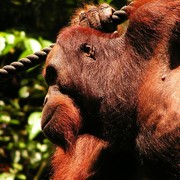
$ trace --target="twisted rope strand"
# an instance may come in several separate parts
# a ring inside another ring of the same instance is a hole
[[[19,60],[20,61],[13,62],[9,65],[5,65],[4,67],[0,69],[0,82],[4,81],[19,73],[44,62],[48,54],[51,50],[53,48],[54,44],[53,44],[48,47],[45,48],[40,51],[35,52],[35,53]]]

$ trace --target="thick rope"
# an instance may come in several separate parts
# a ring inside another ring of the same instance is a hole
[[[13,62],[9,65],[5,65],[4,67],[0,69],[0,82],[4,81],[19,73],[35,66],[44,62],[48,54],[51,50],[53,48],[54,44],[53,44],[50,46],[45,48],[40,51],[38,51],[33,54],[19,60],[20,61]]]

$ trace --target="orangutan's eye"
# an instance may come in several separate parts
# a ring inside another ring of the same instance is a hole
[[[93,60],[97,60],[95,58],[95,47],[88,43],[83,43],[83,45],[82,43],[80,47],[81,51],[82,51],[87,55],[85,56],[92,58]]]

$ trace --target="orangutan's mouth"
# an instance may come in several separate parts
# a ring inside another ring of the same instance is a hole
[[[43,117],[41,121],[41,126],[42,130],[46,128],[46,125],[47,127],[49,123],[53,118],[53,114],[54,116],[56,109],[59,107],[57,106],[51,111],[49,111],[51,112],[46,115],[41,116]]]

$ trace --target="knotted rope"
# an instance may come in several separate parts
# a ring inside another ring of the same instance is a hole
[[[0,69],[0,82],[4,81],[19,73],[35,66],[44,62],[48,54],[51,50],[53,48],[54,44],[53,44],[50,46],[45,48],[40,51],[38,51],[33,54],[19,60],[15,62],[13,62],[9,65],[5,65],[4,67]]]

